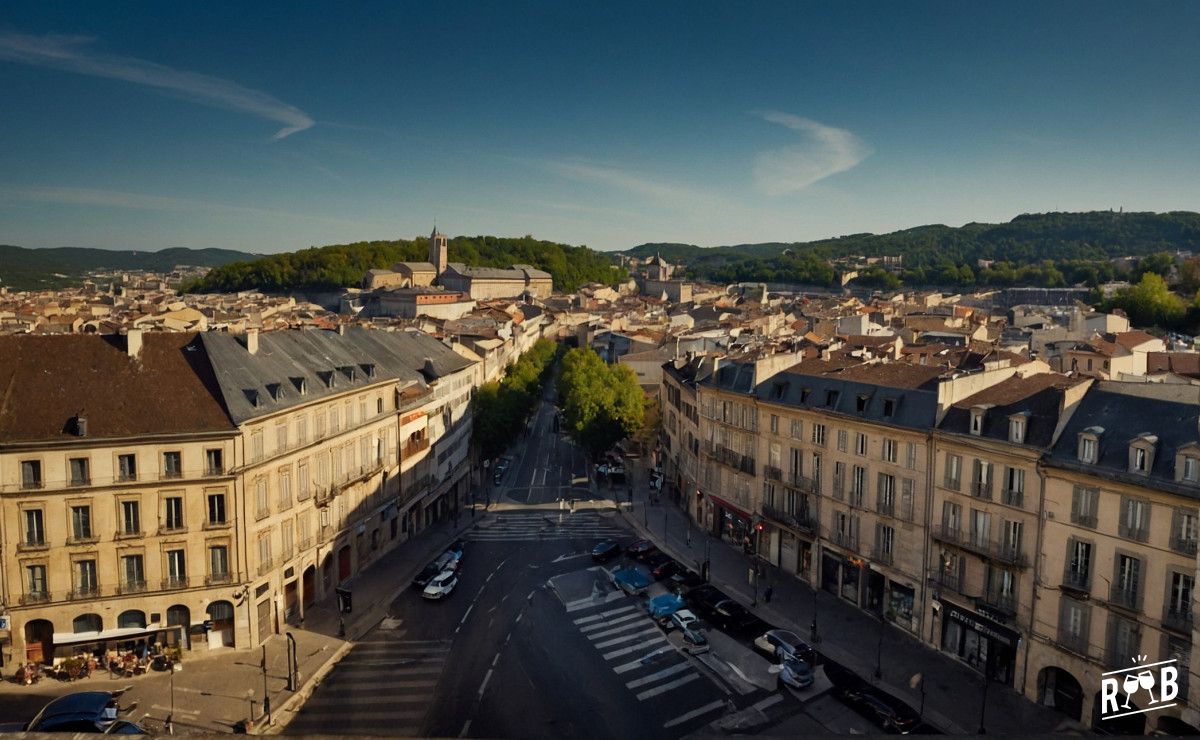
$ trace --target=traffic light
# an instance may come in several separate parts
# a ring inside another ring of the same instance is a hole
[[[755,526],[756,531],[760,532],[764,530],[764,526],[762,522],[758,522]]]

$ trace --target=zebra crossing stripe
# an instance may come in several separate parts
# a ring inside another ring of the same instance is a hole
[[[679,663],[644,677],[627,682],[625,687],[632,689],[647,685],[689,669],[692,665],[685,660]]]
[[[627,623],[613,626],[609,629],[586,635],[592,641],[612,635],[615,635],[633,629],[641,628],[653,624],[639,615],[630,615],[625,621]],[[611,622],[600,626],[609,626],[614,624]],[[635,621],[627,621],[632,618]]]
[[[579,625],[598,620],[610,616],[637,609],[638,605],[630,605],[588,616],[575,619],[574,624]],[[580,602],[571,602],[575,604]]]
[[[659,634],[658,627],[651,626],[641,631],[614,638],[595,644],[596,649],[601,649],[609,647],[653,634]]]
[[[726,706],[725,700],[717,700],[672,719],[663,725],[664,729],[670,728],[685,723],[703,715]]]
[[[662,694],[686,684],[701,677],[699,673],[691,673],[668,683],[660,685],[637,694],[636,697],[639,701],[644,701],[655,696]]]
[[[635,613],[621,616],[617,618],[607,621],[584,626],[580,628],[581,632],[593,639],[608,633],[587,634],[590,632],[607,627],[612,627],[624,622],[643,618],[643,614]]]
[[[611,660],[614,658],[619,657],[666,642],[666,638],[660,635],[635,645],[617,650],[602,654],[602,657],[606,660]]]

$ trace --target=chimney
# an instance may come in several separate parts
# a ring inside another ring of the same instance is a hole
[[[439,377],[435,371],[432,359],[425,356],[422,371],[427,378],[433,379]]]
[[[337,331],[340,336],[345,336],[346,330],[346,323],[339,323]]]
[[[131,358],[137,359],[140,354],[143,342],[143,330],[130,328],[127,333],[127,355]]]
[[[246,331],[246,347],[248,352],[253,355],[258,353],[259,345],[259,330],[255,328],[248,328]]]

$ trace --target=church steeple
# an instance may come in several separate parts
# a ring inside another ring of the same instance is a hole
[[[435,268],[439,276],[445,271],[448,263],[448,242],[447,237],[439,232],[435,225],[429,240],[429,261]]]

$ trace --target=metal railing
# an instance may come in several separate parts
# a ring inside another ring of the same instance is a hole
[[[1074,569],[1068,567],[1064,572],[1062,586],[1072,589],[1086,592],[1090,591],[1090,571]]]
[[[1134,527],[1121,523],[1118,528],[1119,537],[1136,541],[1143,542],[1147,541],[1148,537],[1148,528],[1144,526],[1140,526]]]
[[[1019,508],[1023,507],[1023,491],[1008,490],[1006,489],[1003,493],[1003,503],[1007,505]]]
[[[1141,590],[1136,586],[1128,586],[1117,583],[1112,583],[1110,590],[1109,604],[1134,611],[1140,610],[1141,602]]]
[[[986,606],[1011,614],[1016,614],[1016,598],[1014,594],[1004,592],[994,589],[988,589],[979,597],[979,601]]]
[[[1064,627],[1060,627],[1057,637],[1055,641],[1058,645],[1067,650],[1083,656],[1088,656],[1088,640],[1086,634],[1074,634]]]
[[[101,590],[99,586],[83,586],[72,589],[67,596],[68,600],[75,600],[92,599],[101,596]]]
[[[882,545],[876,544],[872,550],[872,559],[878,562],[891,565],[893,561],[893,553],[889,550],[885,549]]]
[[[1071,515],[1071,522],[1089,528],[1096,528],[1097,524],[1097,517],[1094,513],[1086,514],[1073,511]]]
[[[126,581],[118,585],[117,590],[117,595],[123,595],[141,593],[145,592],[147,589],[146,581],[142,580],[136,581]]]
[[[783,472],[779,467],[767,465],[769,466],[764,466],[764,475],[766,479],[778,481],[783,481]]]
[[[1193,538],[1186,538],[1173,535],[1170,541],[1170,546],[1172,550],[1194,557],[1197,553],[1197,540]]]
[[[761,508],[763,516],[767,518],[793,528],[799,529],[811,532],[815,530],[815,523],[810,516],[805,513],[799,512],[791,512],[772,506],[764,504]]]
[[[20,604],[25,605],[47,603],[52,601],[52,594],[47,591],[41,591],[23,594],[20,598]]]
[[[932,531],[932,535],[935,539],[952,544],[990,559],[1013,565],[1028,566],[1028,558],[1016,543],[991,540],[973,533],[969,535],[962,530],[944,522]]]
[[[972,484],[972,495],[978,498],[982,498],[987,500],[991,500],[992,494],[992,484],[987,482],[979,481],[974,481]]]
[[[161,590],[175,590],[187,588],[189,583],[189,578],[185,575],[179,575],[175,576],[169,576],[162,579],[161,584]]]
[[[1180,607],[1173,604],[1167,604],[1164,608],[1162,619],[1162,625],[1167,628],[1176,631],[1190,634],[1193,627],[1193,615],[1190,605]]]
[[[232,574],[227,572],[225,573],[208,574],[205,579],[205,585],[218,585],[231,583],[233,579]]]
[[[859,539],[857,534],[844,532],[835,531],[832,538],[835,544],[857,551],[859,544]]]
[[[72,479],[68,477],[52,480],[42,479],[4,484],[0,484],[0,492],[4,493],[39,490],[51,491],[72,489],[108,487],[122,485],[154,483],[164,481],[198,480],[231,475],[228,468],[217,470],[203,467],[188,470],[152,472],[139,471],[132,475],[115,474],[102,476],[90,475],[84,479]]]
[[[815,492],[815,483],[813,479],[802,475],[795,471],[790,471],[787,478],[786,483],[790,486],[806,492]]]

